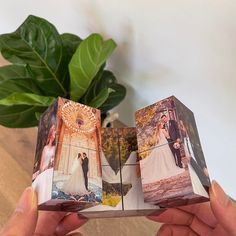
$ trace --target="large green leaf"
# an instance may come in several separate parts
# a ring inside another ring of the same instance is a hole
[[[8,106],[4,106],[0,105],[0,124],[7,127],[14,128],[24,128],[28,127],[37,126],[38,125],[38,121],[35,116],[35,112],[41,113],[45,111],[47,107],[42,107],[36,106],[38,107],[32,106],[20,105]]]
[[[98,95],[93,98],[88,104],[89,106],[93,107],[98,108],[108,99],[109,95],[109,94],[113,92],[113,90],[109,88],[103,88],[98,94]]]
[[[61,81],[66,90],[69,91],[70,81],[69,70],[68,66],[71,59],[77,48],[82,41],[83,40],[76,35],[68,33],[63,33],[65,34],[60,35],[61,37],[63,49],[62,58],[60,66],[60,75]]]
[[[116,106],[125,98],[126,94],[126,89],[123,85],[114,83],[110,85],[110,89],[114,90],[109,94],[109,95],[107,99],[99,108],[102,112],[103,113],[105,113]]]
[[[42,96],[30,93],[21,93],[15,92],[2,99],[0,99],[0,105],[8,106],[19,105],[39,106],[43,107],[47,107],[51,105],[56,99],[57,98],[52,97]]]
[[[59,96],[57,95],[66,96],[66,91],[62,84],[60,80],[60,69],[63,51],[61,38],[56,29],[53,25],[44,19],[30,15],[23,23],[15,32],[7,34],[0,35],[0,49],[3,56],[8,60],[14,64],[21,65],[28,64],[30,67],[41,89],[46,92],[50,96]]]
[[[5,97],[14,92],[20,92],[25,93],[23,92],[30,93],[34,93],[39,95],[43,93],[32,78],[28,70],[27,66],[9,65],[8,66],[0,67],[0,99],[4,98]]]
[[[59,96],[64,97],[90,105],[104,109],[103,112],[111,108],[122,100],[125,95],[125,91],[124,87],[118,84],[112,73],[104,71],[105,63],[107,59],[111,54],[116,46],[113,40],[104,41],[100,35],[96,34],[91,35],[83,41],[78,36],[68,33],[60,35],[52,24],[44,19],[34,16],[29,16],[15,32],[7,34],[0,35],[0,51],[5,58],[13,64],[0,68],[0,124],[10,127],[28,127],[38,125],[38,116]]]
[[[16,93],[30,93],[36,95],[43,95],[41,89],[37,85],[29,72],[29,66],[11,65],[7,65],[9,66],[0,67],[0,102],[10,95]],[[35,112],[41,113],[48,107],[42,107],[41,101],[37,106],[29,105],[15,105],[21,101],[17,99],[16,103],[12,101],[12,105],[10,106],[0,105],[0,124],[9,127],[27,127],[34,126],[38,124],[38,122],[35,116]]]
[[[84,104],[89,104],[92,100],[95,96],[96,97],[99,91],[96,91],[96,87],[100,80],[102,76],[104,71],[105,63],[100,67],[100,68],[98,72],[89,86],[86,92],[83,96],[79,101]],[[107,86],[102,87],[105,88],[107,88]]]
[[[70,80],[71,78],[70,85],[70,98],[76,101],[83,96],[94,78],[98,72],[100,68],[111,54],[116,46],[115,42],[110,39],[105,42],[99,34],[93,34],[81,42],[75,53],[72,58],[69,64]]]
[[[117,83],[117,81],[113,73],[109,71],[105,70],[100,70],[97,74],[86,93],[82,100],[82,102],[86,104],[90,104],[94,97],[98,96],[99,93],[105,89],[111,88],[110,89],[109,97],[108,95],[105,100],[105,96],[102,102],[98,107],[102,112],[103,114],[117,105],[124,99],[126,94],[126,90],[124,86]]]

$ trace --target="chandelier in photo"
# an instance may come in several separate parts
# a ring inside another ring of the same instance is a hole
[[[65,124],[68,128],[74,132],[80,133],[84,133],[84,134],[93,132],[95,130],[96,126],[96,119],[95,114],[96,110],[82,104],[77,104],[73,102],[67,102],[62,108],[62,118]]]

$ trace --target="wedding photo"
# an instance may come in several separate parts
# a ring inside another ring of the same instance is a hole
[[[57,119],[57,103],[56,103],[47,109],[42,115],[39,125],[38,136],[36,150],[32,182],[32,185],[38,193],[38,198],[39,204],[43,203],[51,198],[53,172],[53,170],[56,146],[56,141]]]
[[[102,184],[101,161],[100,152],[101,148],[100,125],[100,111],[96,109],[87,106],[63,99],[60,99],[58,103],[58,137],[57,148],[55,156],[54,170],[52,190],[52,199],[65,200],[71,200],[80,203],[87,202],[91,203],[91,205],[100,203],[102,199]]]
[[[176,98],[175,97],[175,102],[176,108],[178,115],[180,132],[183,145],[184,143],[185,156],[189,157],[188,158],[188,161],[191,165],[194,170],[197,174],[201,182],[205,189],[208,189],[210,185],[210,180],[208,172],[207,167],[201,145],[200,138],[198,132],[196,123],[193,112],[189,109],[182,103]]]
[[[137,144],[136,137],[136,133],[134,128],[102,128],[102,166],[103,188],[103,204],[105,205],[112,206],[114,210],[124,210],[124,205],[123,200],[125,196],[130,190],[132,186],[132,182],[126,179],[124,179],[123,175],[124,171],[123,170],[125,165],[129,165],[128,164],[134,154],[136,159]]]
[[[151,213],[157,209],[159,209],[159,207],[144,202],[144,196],[142,190],[139,161],[137,154],[137,143],[136,128],[102,128],[102,168],[103,190],[103,200],[101,204],[81,211],[82,214],[86,214],[96,216],[96,212],[102,214],[103,217],[108,217],[117,216],[117,214],[121,214],[123,216],[134,215],[143,214],[148,212]]]
[[[201,147],[194,118],[190,121],[188,117],[190,110],[186,110],[187,108],[174,97],[172,96],[145,108],[138,110],[135,115],[138,145],[138,151],[140,160],[141,176],[145,202],[157,204],[174,204],[175,200],[177,204],[183,198],[180,196],[188,196],[187,199],[194,198],[190,196],[192,195],[196,198],[198,194],[208,199],[207,188],[202,181],[200,176],[194,165],[195,161],[194,158],[197,154],[197,151],[191,148],[194,143],[190,142],[191,138],[194,135],[195,144],[198,143],[198,152]],[[201,169],[203,173],[207,173],[206,167]],[[203,153],[201,151],[202,157],[197,156],[204,161]],[[166,199],[173,199],[167,203]],[[191,127],[191,132],[188,132],[189,127]],[[208,175],[203,178],[207,179]]]

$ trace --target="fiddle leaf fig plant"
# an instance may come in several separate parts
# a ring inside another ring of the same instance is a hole
[[[126,94],[126,90],[124,86],[118,83],[113,73],[105,69],[106,62],[116,48],[116,44],[112,39],[104,40],[100,34],[91,34],[87,38],[82,39],[76,35],[68,33],[59,34],[55,26],[46,20],[36,16],[30,15],[15,32],[6,34],[0,35],[0,51],[3,57],[12,64],[0,68],[0,124],[9,127],[29,127],[38,125],[38,116],[48,108],[55,100],[59,96],[63,97],[98,108],[104,113],[116,106],[123,100]]]

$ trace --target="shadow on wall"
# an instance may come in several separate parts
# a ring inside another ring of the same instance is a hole
[[[151,57],[146,55],[149,48],[148,42],[143,41],[141,46],[137,44],[137,38],[141,36],[136,32],[134,27],[135,25],[131,18],[123,17],[123,14],[116,14],[122,11],[119,9],[109,8],[109,10],[102,8],[99,3],[83,1],[73,7],[80,12],[83,7],[83,11],[82,13],[86,23],[84,26],[88,34],[97,32],[104,36],[107,39],[112,38],[117,42],[117,47],[111,57],[107,64],[107,68],[113,71],[118,81],[126,87],[127,93],[125,100],[118,106],[114,110],[118,112],[121,121],[130,126],[134,126],[134,112],[142,107],[149,105],[148,98],[152,97],[154,103],[164,95],[158,90],[158,83],[166,84],[168,96],[173,94],[169,85],[175,83],[172,79],[174,78],[172,69],[164,67]],[[110,21],[107,19],[110,15]],[[115,29],[111,26],[116,27]],[[113,16],[113,11],[115,15]]]

